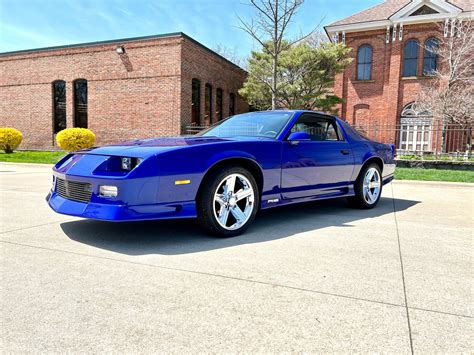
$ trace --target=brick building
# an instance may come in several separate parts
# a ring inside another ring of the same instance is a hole
[[[395,143],[398,149],[410,151],[433,151],[438,132],[433,127],[433,118],[429,112],[419,112],[413,109],[413,104],[423,86],[429,84],[430,74],[438,65],[438,58],[428,49],[442,42],[443,37],[453,36],[454,22],[472,19],[473,13],[473,2],[469,0],[388,0],[380,4],[324,27],[332,41],[342,41],[352,49],[353,62],[343,73],[337,76],[334,88],[335,94],[346,100],[339,108],[340,115],[353,125],[370,130],[369,136],[386,142]]]
[[[181,32],[161,35],[20,51],[0,54],[0,127],[13,127],[23,131],[24,138],[21,149],[52,149],[55,144],[55,134],[66,127],[85,127],[95,131],[98,145],[142,137],[179,135],[187,125],[207,125],[230,115],[248,110],[248,106],[238,94],[238,89],[242,87],[247,72]]]

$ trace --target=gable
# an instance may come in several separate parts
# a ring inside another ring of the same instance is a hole
[[[336,40],[341,33],[343,43],[347,32],[358,32],[379,29],[387,29],[386,43],[389,43],[391,29],[395,27],[401,28],[405,25],[440,22],[448,22],[456,18],[461,20],[465,18],[472,18],[474,9],[474,0],[385,0],[384,2],[324,27],[328,36],[332,40]],[[402,37],[400,34],[400,41]]]
[[[417,16],[426,16],[431,15],[432,17],[436,17],[440,15],[455,16],[459,14],[462,10],[446,1],[442,0],[416,0],[411,2],[390,16],[390,20],[401,20],[405,18],[410,18],[412,19]]]
[[[423,6],[416,10],[408,16],[410,16],[427,15],[440,13],[427,5],[423,5]]]

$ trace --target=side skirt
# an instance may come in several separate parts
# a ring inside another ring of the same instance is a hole
[[[261,205],[261,209],[267,209],[287,205],[300,203],[316,201],[323,200],[338,198],[342,198],[347,197],[354,196],[355,194],[353,187],[349,187],[346,193],[340,194],[342,193],[319,195],[311,196],[302,198],[288,199],[275,199],[275,198],[268,200],[262,200]]]

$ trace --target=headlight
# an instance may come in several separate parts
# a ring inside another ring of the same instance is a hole
[[[130,171],[132,170],[142,162],[143,160],[142,158],[138,158],[122,157],[121,160],[121,169],[126,171]]]
[[[124,157],[122,157],[121,160],[121,164],[122,170],[131,170],[132,162],[132,158]]]

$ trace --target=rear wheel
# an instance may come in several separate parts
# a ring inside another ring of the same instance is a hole
[[[363,168],[359,175],[359,176],[354,185],[355,196],[349,198],[349,201],[354,207],[364,209],[370,209],[376,206],[381,196],[382,190],[382,181],[380,167],[376,164],[369,164]]]
[[[226,237],[236,236],[244,232],[255,218],[257,212],[259,201],[258,187],[252,174],[243,168],[237,167],[230,168],[222,168],[213,172],[205,182],[197,202],[198,221],[203,228],[209,233],[217,236]]]

